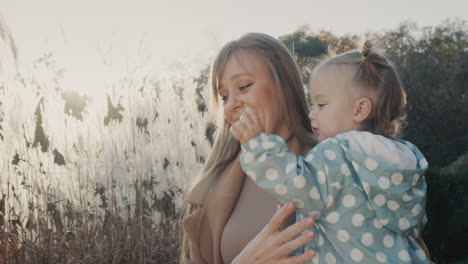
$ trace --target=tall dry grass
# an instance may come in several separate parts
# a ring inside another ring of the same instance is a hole
[[[0,263],[176,263],[179,244],[181,211],[184,202],[182,193],[190,179],[196,176],[210,147],[205,134],[210,120],[199,108],[206,96],[191,76],[160,76],[151,72],[132,71],[105,81],[108,98],[92,99],[68,92],[60,85],[66,74],[54,60],[53,54],[47,54],[34,60],[27,70],[17,70],[12,43],[3,29],[1,33],[0,74]]]

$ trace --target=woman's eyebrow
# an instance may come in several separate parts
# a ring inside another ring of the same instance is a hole
[[[239,78],[243,76],[252,76],[252,74],[248,73],[237,73],[233,75],[232,75],[230,79],[231,81],[235,79]]]

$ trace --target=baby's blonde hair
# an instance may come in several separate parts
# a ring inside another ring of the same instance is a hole
[[[395,68],[391,62],[384,56],[382,52],[378,51],[370,41],[365,41],[359,49],[347,52],[337,55],[332,55],[320,62],[314,70],[311,76],[311,81],[318,72],[325,67],[334,66],[350,66],[354,68],[355,72],[351,81],[359,86],[374,92],[376,96],[376,100],[373,104],[372,111],[368,119],[364,120],[363,129],[372,133],[388,137],[398,136],[401,131],[402,123],[404,119],[404,109],[406,105],[406,93]]]

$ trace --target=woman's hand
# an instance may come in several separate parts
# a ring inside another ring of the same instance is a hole
[[[265,263],[272,264],[280,263],[291,264],[302,263],[312,259],[316,253],[312,250],[309,250],[300,255],[290,257],[288,255],[314,238],[315,234],[310,230],[293,240],[291,239],[314,225],[314,220],[310,217],[292,225],[281,231],[280,228],[289,215],[295,211],[295,207],[293,203],[287,203],[278,210],[267,225],[262,230],[253,240],[249,242],[239,255],[232,261],[232,264],[261,264]]]

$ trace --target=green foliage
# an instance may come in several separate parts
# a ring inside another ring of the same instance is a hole
[[[429,27],[418,29],[414,24],[403,24],[396,30],[385,33],[382,37],[382,45],[389,57],[395,64],[407,91],[408,98],[407,117],[407,126],[405,130],[404,137],[417,145],[425,155],[431,165],[442,166],[449,164],[468,149],[468,97],[468,21],[448,20],[440,25],[433,28]]]
[[[307,34],[307,28],[303,27],[296,31],[296,32],[279,37],[279,40],[283,42],[292,52],[298,58],[311,57],[311,58],[315,57],[319,57],[327,52],[327,43],[324,41],[313,35]]]
[[[468,242],[468,152],[449,166],[444,168],[431,168],[426,175],[426,179],[428,184],[428,196],[426,210],[429,221],[424,230],[422,237],[427,245],[433,259],[437,263],[451,263],[457,261],[467,260],[466,249]]]

